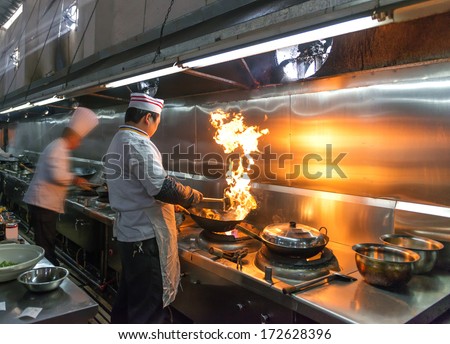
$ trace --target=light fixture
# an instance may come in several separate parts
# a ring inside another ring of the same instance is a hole
[[[53,97],[40,101],[33,103],[34,106],[42,106],[50,104],[57,102],[58,102],[65,99],[64,96],[53,96]]]
[[[145,80],[154,79],[159,77],[168,75],[180,72],[186,68],[177,65],[173,65],[173,66],[154,71],[136,76],[105,84],[105,87],[110,88],[114,88],[134,83],[137,83]]]
[[[189,68],[196,68],[208,66],[237,59],[255,55],[291,46],[323,39],[349,33],[384,25],[392,22],[392,20],[387,18],[381,22],[373,19],[372,16],[369,16],[360,18],[304,32],[288,36],[249,46],[203,58],[183,63],[183,66]]]
[[[6,29],[5,30],[9,29],[9,28],[20,15],[23,11],[23,4],[21,4],[16,11],[5,24],[3,24],[2,28]]]
[[[26,103],[15,107],[12,107],[8,109],[1,111],[0,114],[3,114],[15,111],[17,111],[29,108],[35,106],[29,102]]]
[[[79,12],[77,4],[77,2],[75,1],[65,9],[63,11],[62,19],[67,29],[68,29],[72,31],[76,29],[78,25]]]
[[[392,22],[391,18],[386,18],[382,21],[375,20],[370,16],[359,18],[340,23],[284,37],[245,47],[190,61],[183,62],[176,65],[136,76],[112,82],[106,84],[105,87],[110,88],[118,87],[142,81],[180,72],[186,69],[197,68],[213,65],[237,59],[255,55],[299,44],[325,39],[331,37],[387,24]]]
[[[10,60],[13,65],[15,70],[17,70],[18,67],[20,62],[20,53],[18,48],[15,48],[13,52],[13,53],[10,54]]]

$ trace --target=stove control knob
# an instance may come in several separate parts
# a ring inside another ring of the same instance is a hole
[[[270,315],[266,314],[261,314],[260,316],[261,322],[262,324],[266,324],[270,322]]]

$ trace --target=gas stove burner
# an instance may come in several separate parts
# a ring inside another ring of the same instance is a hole
[[[249,252],[255,252],[260,248],[261,244],[256,240],[246,235],[235,229],[227,232],[214,232],[207,230],[201,231],[198,237],[198,243],[201,248],[208,251],[211,247],[215,247],[224,250],[235,250],[244,248],[248,248]]]
[[[235,229],[232,230],[227,232],[215,232],[207,230],[203,230],[199,235],[204,237],[204,238],[213,242],[238,242],[243,240],[247,240],[251,239],[250,237],[246,235]]]
[[[293,266],[296,268],[304,268],[302,267],[312,268],[315,266],[320,266],[326,264],[334,258],[333,251],[325,247],[321,252],[314,256],[309,258],[300,258],[293,256],[284,255],[278,254],[274,252],[267,248],[267,246],[263,246],[258,253],[262,255],[266,259],[272,263],[281,266]]]
[[[331,249],[326,248],[318,254],[309,258],[299,258],[277,254],[271,251],[264,245],[258,252],[255,258],[255,265],[264,272],[266,267],[270,267],[274,276],[295,281],[307,281],[327,274],[329,270],[340,271],[339,264]]]

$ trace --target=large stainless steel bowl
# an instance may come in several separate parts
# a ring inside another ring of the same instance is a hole
[[[352,248],[355,252],[355,259],[358,270],[368,284],[390,288],[407,284],[411,279],[413,272],[413,264],[420,259],[419,254],[409,250],[389,245],[373,243],[361,243],[353,246]]]
[[[51,291],[59,287],[65,278],[69,275],[69,271],[65,268],[57,266],[59,267],[43,267],[30,270],[23,273],[16,278],[21,283],[31,291],[36,292],[46,292]]]
[[[437,241],[423,237],[413,236],[405,234],[385,234],[380,237],[383,243],[408,249],[414,251],[420,255],[419,261],[415,262],[413,266],[413,274],[420,274],[430,272],[434,267],[438,256],[438,252],[443,249],[444,245]]]
[[[5,267],[0,267],[0,282],[4,282],[16,279],[22,272],[29,270],[32,268],[43,258],[45,250],[40,246],[24,244],[0,244],[0,263],[13,264]]]

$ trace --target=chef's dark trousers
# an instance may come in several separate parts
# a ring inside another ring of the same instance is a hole
[[[164,315],[162,299],[163,292],[161,271],[158,246],[155,238],[151,239],[138,242],[122,242],[118,241],[118,248],[121,259],[122,268],[118,293],[112,309],[111,319],[111,323],[123,324],[128,323],[142,324],[149,323],[164,323]]]
[[[58,266],[60,265],[56,257],[55,250],[57,229],[56,228],[58,213],[47,209],[32,205],[28,205],[30,220],[30,225],[33,229],[34,233],[35,244],[44,248],[45,252],[45,258],[50,261],[53,265]]]

